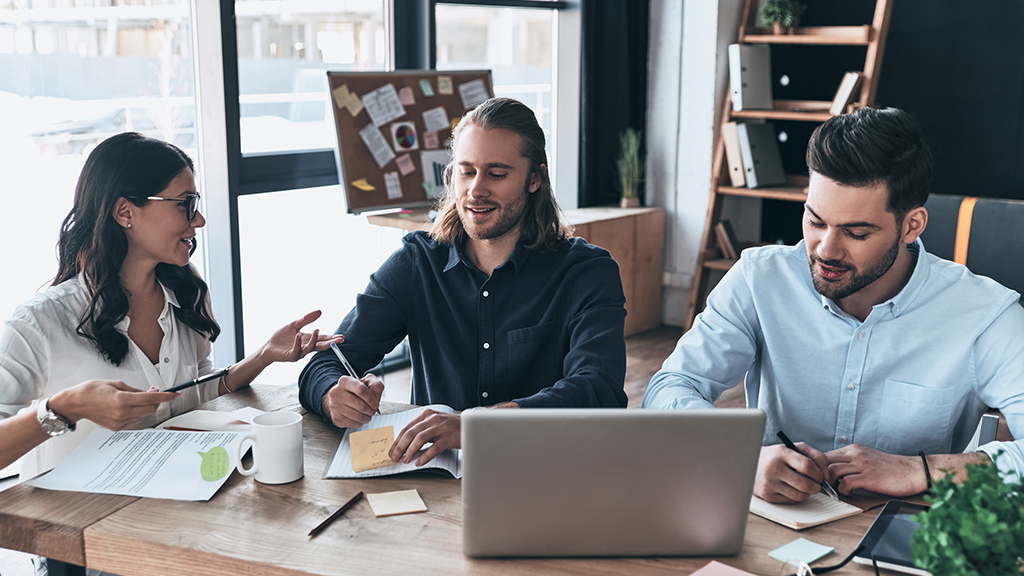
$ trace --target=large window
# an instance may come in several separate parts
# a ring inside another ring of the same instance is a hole
[[[0,213],[5,218],[0,234],[5,249],[1,251],[0,317],[7,319],[15,306],[49,283],[57,271],[55,248],[59,225],[72,206],[75,184],[85,158],[97,143],[116,133],[132,130],[176,143],[197,160],[190,4],[188,0],[154,0],[113,5],[109,0],[50,1],[0,0],[0,171],[5,181],[0,192]]]
[[[306,2],[295,0],[235,0],[237,38],[241,147],[242,154],[311,149],[334,148],[335,140],[325,70],[364,71],[384,69],[386,56],[383,0],[350,0],[346,2]]]

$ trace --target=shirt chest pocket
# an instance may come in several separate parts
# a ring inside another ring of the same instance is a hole
[[[521,377],[560,377],[562,355],[556,350],[557,344],[555,340],[555,322],[548,322],[535,326],[508,331],[508,364],[510,371]]]
[[[955,399],[955,388],[930,388],[911,383],[894,380],[885,380],[879,424],[877,447],[886,452],[908,455],[922,450],[928,453],[946,452]]]

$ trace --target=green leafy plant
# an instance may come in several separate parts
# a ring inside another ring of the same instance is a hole
[[[912,517],[921,526],[911,537],[912,555],[917,566],[928,571],[934,576],[976,576],[1024,574],[1024,562],[1020,559],[1024,552],[1024,479],[1010,475],[1004,478],[996,465],[970,463],[967,467],[968,479],[959,484],[954,483],[952,473],[936,481],[933,488],[933,494],[923,498],[932,505],[930,509]]]
[[[771,27],[777,23],[783,28],[794,28],[799,25],[800,19],[807,6],[793,0],[766,0],[761,7],[760,14],[760,21],[762,25]]]
[[[622,197],[628,199],[639,198],[641,184],[644,179],[645,165],[641,153],[642,133],[632,128],[628,128],[619,135],[620,149],[620,154],[616,162],[619,174],[619,182],[622,193]]]

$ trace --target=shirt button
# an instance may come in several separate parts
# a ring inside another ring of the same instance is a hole
[[[483,346],[484,349],[489,349],[490,346],[489,343],[484,343]]]
[[[901,309],[898,307],[895,309],[896,313],[899,313]]]
[[[858,334],[859,339],[864,339],[866,335],[863,331]]]
[[[842,436],[841,438],[840,436],[840,442],[844,444],[845,444],[848,442],[848,438],[846,436]]]
[[[169,359],[170,358],[166,357],[163,359],[164,363],[169,363]]]
[[[483,398],[487,398],[488,396],[488,392],[483,392],[482,395]]]
[[[855,389],[854,383],[853,385],[852,383],[847,385],[847,390],[852,391]]]
[[[482,294],[485,298],[489,296],[489,292],[485,290]]]

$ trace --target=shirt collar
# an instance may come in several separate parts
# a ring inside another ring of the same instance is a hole
[[[530,252],[525,246],[521,237],[515,245],[513,252],[505,263],[498,267],[501,268],[510,262],[514,268],[514,274],[518,276],[526,262]],[[475,265],[464,253],[459,246],[453,243],[449,249],[449,255],[447,263],[442,271],[447,272],[460,262],[462,262],[471,269],[476,269]]]
[[[884,302],[874,305],[873,310],[886,306],[895,318],[904,313],[924,287],[930,272],[923,243],[919,238],[912,243],[908,245],[908,250],[917,256],[913,272],[906,285],[892,298]],[[852,317],[844,312],[833,300],[823,295],[820,295],[822,306],[835,314],[845,317]]]
[[[158,318],[158,321],[162,327],[166,327],[167,321],[170,317],[171,312],[170,307],[180,308],[175,293],[169,288],[158,280],[158,282],[163,292],[165,300],[162,312]],[[126,334],[130,323],[130,319],[127,315],[115,326]]]

